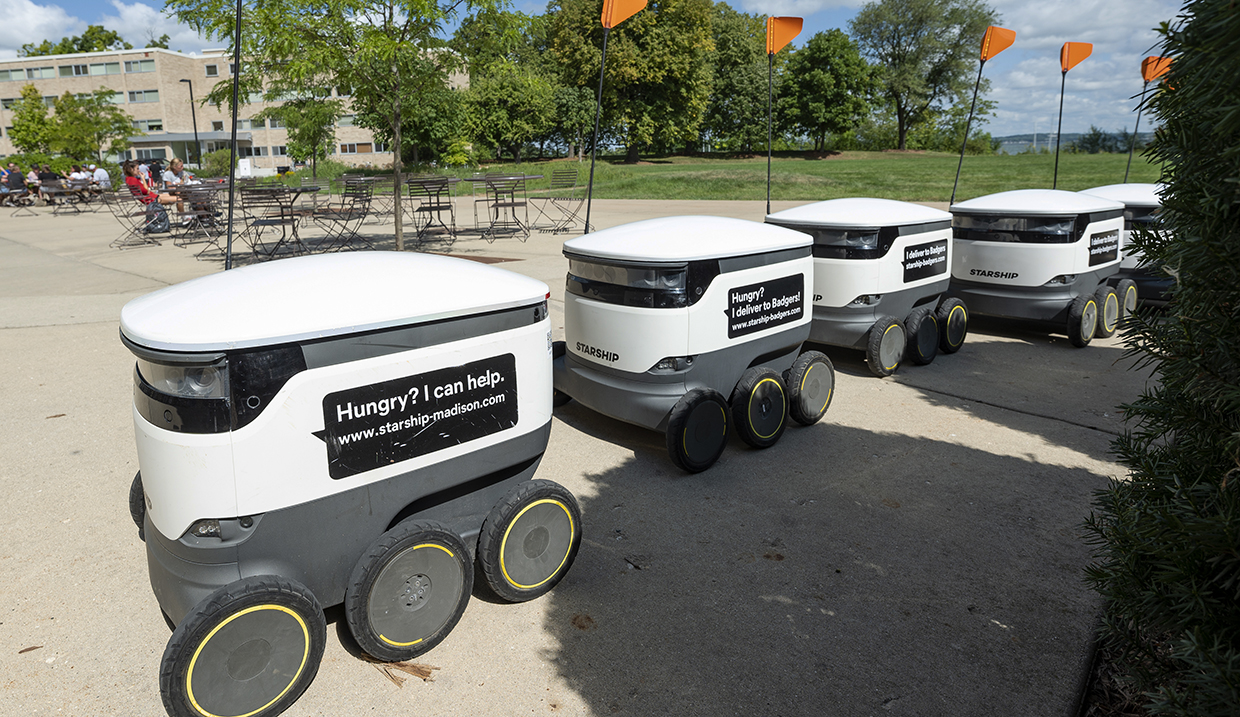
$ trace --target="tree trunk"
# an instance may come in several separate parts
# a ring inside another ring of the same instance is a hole
[[[403,230],[403,218],[401,182],[402,165],[401,160],[401,103],[399,81],[399,74],[397,74],[397,91],[395,95],[395,102],[393,122],[393,131],[394,141],[393,154],[394,158],[393,167],[393,197],[394,231],[397,251],[404,251]]]
[[[636,164],[639,160],[639,146],[636,144],[632,144],[627,147],[625,163]]]
[[[906,121],[906,110],[897,99],[896,106],[898,133],[898,145],[897,149],[902,150],[906,150],[906,140],[908,129]]]

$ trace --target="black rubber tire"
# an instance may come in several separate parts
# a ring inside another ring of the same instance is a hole
[[[146,508],[144,491],[141,480],[141,474],[139,470],[135,475],[129,491],[129,510],[131,517],[138,529],[138,533],[139,539],[145,541],[144,528]]]
[[[1138,288],[1135,282],[1130,279],[1122,279],[1116,286],[1116,292],[1119,297],[1121,313],[1121,321],[1135,314],[1137,309],[1139,298]]]
[[[558,408],[572,401],[572,397],[566,393],[553,388],[553,400],[552,402],[553,408]],[[551,355],[553,361],[565,356],[566,354],[566,342],[562,341],[556,341],[552,343]]]
[[[945,354],[951,354],[957,352],[963,345],[967,336],[968,328],[968,310],[963,301],[954,297],[949,297],[942,300],[936,311],[936,318],[940,333],[939,350]]]
[[[768,367],[751,367],[745,371],[733,391],[730,403],[732,416],[737,432],[745,443],[755,448],[769,448],[777,442],[786,428],[789,408],[788,391],[781,375]]]
[[[580,507],[572,493],[555,482],[544,480],[532,480],[518,484],[491,510],[483,525],[478,543],[478,561],[488,585],[500,597],[511,602],[524,602],[540,597],[554,588],[571,567],[579,549],[582,536]]]
[[[164,651],[158,680],[166,712],[173,717],[210,717],[214,715],[251,715],[255,717],[278,715],[292,705],[312,682],[318,670],[326,640],[326,621],[316,597],[297,581],[277,576],[265,575],[245,578],[217,589],[201,601],[177,626]]]
[[[834,368],[828,357],[817,351],[808,351],[799,355],[785,377],[789,400],[789,415],[801,425],[808,426],[815,424],[825,415],[833,398],[835,378]]]
[[[666,434],[667,448],[671,460],[683,470],[694,473],[704,471],[717,461],[727,443],[729,416],[728,404],[719,392],[710,388],[695,388],[686,393],[671,410]]]
[[[452,631],[466,608],[473,588],[474,572],[468,551],[460,537],[443,525],[428,521],[407,520],[398,524],[375,541],[354,567],[344,601],[346,619],[352,634],[364,651],[377,660],[394,662],[412,659],[434,648]]]
[[[1100,285],[1095,292],[1095,299],[1097,303],[1097,326],[1095,336],[1102,338],[1109,338],[1113,336],[1118,328],[1122,315],[1121,305],[1115,288],[1107,285]]]
[[[881,316],[870,329],[866,353],[866,361],[871,372],[879,378],[889,376],[898,370],[905,349],[905,334],[901,323],[893,317]]]
[[[922,307],[912,311],[904,321],[904,328],[906,335],[906,356],[916,365],[927,365],[932,363],[937,353],[940,338],[940,334],[936,316],[930,307]]]
[[[1091,294],[1081,294],[1075,298],[1069,308],[1067,324],[1067,334],[1072,344],[1079,348],[1088,346],[1097,328],[1097,299]]]

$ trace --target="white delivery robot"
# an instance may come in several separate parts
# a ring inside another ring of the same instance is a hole
[[[812,288],[812,239],[803,233],[743,220],[703,216],[683,216],[648,220],[615,227],[567,241],[563,250],[569,264],[565,300],[565,345],[556,345],[553,380],[559,402],[574,398],[595,411],[623,421],[666,433],[668,453],[678,466],[693,473],[709,468],[723,452],[731,422],[748,445],[763,448],[773,445],[783,433],[788,417],[810,426],[824,416],[833,395],[834,368],[821,352],[799,353],[810,329],[809,295]]]
[[[915,364],[930,364],[939,350],[953,354],[963,345],[967,332],[968,312],[959,298],[943,298],[949,285],[952,247],[951,213],[911,203],[875,198],[843,198],[805,205],[766,216],[767,223],[802,231],[814,237],[814,273],[812,342],[865,350],[868,368],[879,377],[893,374],[906,354]]]
[[[288,259],[203,277],[133,300],[122,310],[121,339],[136,357],[133,414],[140,471],[131,492],[131,508],[145,536],[151,585],[173,633],[164,653],[159,684],[169,715],[275,715],[294,702],[315,676],[325,643],[323,607],[339,605],[359,646],[379,661],[407,660],[434,647],[453,629],[471,596],[475,559],[495,593],[509,600],[528,600],[550,590],[571,566],[581,539],[580,509],[567,489],[532,477],[548,443],[552,405],[550,335],[546,284],[503,270],[453,258],[368,251]]]
[[[952,205],[954,254],[949,294],[964,301],[974,314],[1054,323],[1064,328],[1073,346],[1086,347],[1095,335],[1113,336],[1122,313],[1117,294],[1106,282],[1117,274],[1121,260],[1120,233],[1123,228],[1123,205],[1107,199],[1065,191],[1032,189],[1001,192]]]
[[[1154,227],[1161,206],[1160,185],[1151,183],[1127,183],[1102,186],[1084,190],[1080,193],[1098,196],[1124,204],[1124,229],[1122,233],[1122,249],[1123,257],[1115,284],[1125,315],[1134,312],[1138,302],[1154,305],[1166,305],[1172,282],[1171,276],[1157,267],[1148,266],[1140,252],[1131,245],[1133,231],[1140,227]]]

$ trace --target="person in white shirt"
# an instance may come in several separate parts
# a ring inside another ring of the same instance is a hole
[[[146,160],[142,160],[138,165],[137,170],[143,179],[144,178],[149,184],[150,180],[150,171],[149,166]]]
[[[163,172],[162,179],[166,186],[180,186],[188,183],[192,183],[195,178],[191,173],[184,169],[182,160],[178,158],[173,158],[170,163],[168,169]]]
[[[104,169],[91,164],[89,168],[92,173],[92,178],[94,182],[99,189],[111,189],[110,174]]]

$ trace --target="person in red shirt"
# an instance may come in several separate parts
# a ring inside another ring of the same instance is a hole
[[[145,204],[151,204],[155,202],[165,206],[176,204],[178,212],[184,212],[183,202],[173,195],[168,193],[160,193],[153,190],[144,178],[138,173],[137,164],[134,160],[126,160],[122,166],[126,184],[133,195]]]

